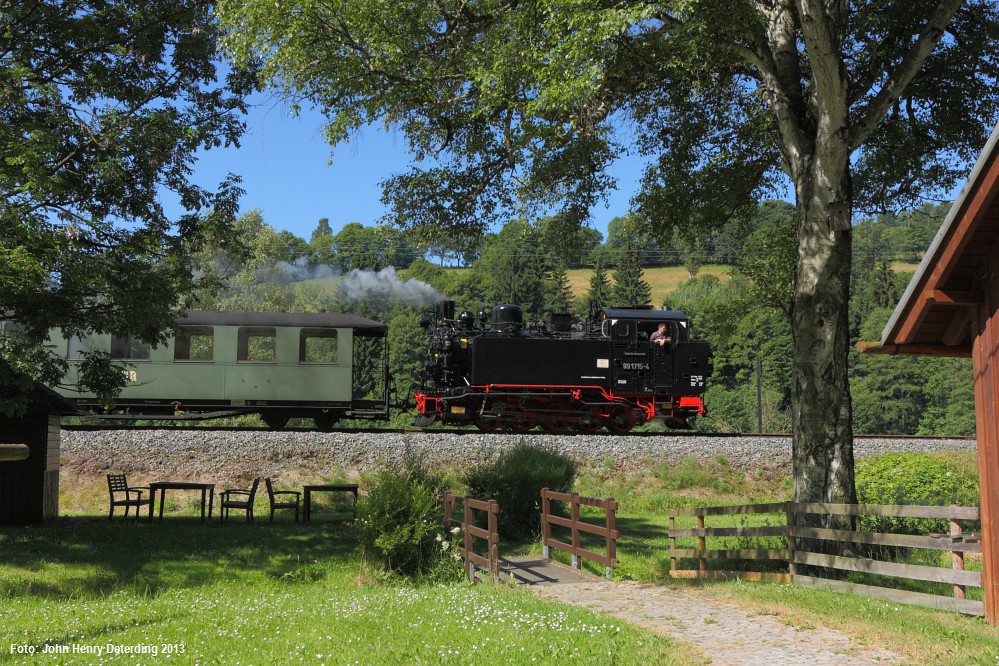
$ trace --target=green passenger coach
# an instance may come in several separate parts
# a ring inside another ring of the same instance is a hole
[[[103,405],[94,395],[63,388],[59,391],[82,411],[116,417],[201,418],[257,412],[271,428],[282,428],[290,418],[313,418],[318,429],[327,430],[342,418],[388,419],[389,406],[387,325],[358,316],[343,314],[245,313],[239,312],[186,311],[177,319],[178,333],[165,344],[154,348],[131,339],[105,335],[67,339],[56,332],[51,344],[64,345],[70,366],[64,385],[74,387],[83,352],[92,348],[105,351],[126,364],[127,385],[111,405]]]

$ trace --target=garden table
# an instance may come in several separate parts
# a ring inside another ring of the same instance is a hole
[[[160,493],[160,500],[159,517],[163,518],[163,510],[165,502],[165,494],[166,490],[201,490],[201,521],[205,521],[205,515],[206,502],[208,508],[207,517],[211,518],[213,506],[214,489],[215,483],[210,483],[179,481],[160,481],[149,484],[150,489],[154,505],[157,489]],[[150,521],[152,518],[153,508],[151,505],[150,510]]]
[[[358,484],[315,484],[303,486],[304,496],[303,523],[310,521],[311,513],[311,494],[314,492],[344,492],[353,494],[353,515],[356,520],[356,508],[358,496]]]

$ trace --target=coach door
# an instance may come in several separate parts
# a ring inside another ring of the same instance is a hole
[[[352,413],[375,418],[388,415],[389,386],[388,375],[388,345],[386,328],[353,328],[353,371],[352,394]]]

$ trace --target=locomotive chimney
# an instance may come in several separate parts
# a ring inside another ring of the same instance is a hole
[[[444,300],[439,302],[436,307],[436,314],[440,319],[449,320],[454,320],[455,302],[451,300]]]

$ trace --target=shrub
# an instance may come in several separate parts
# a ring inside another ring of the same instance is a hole
[[[494,461],[472,468],[465,477],[468,495],[476,499],[496,499],[499,505],[499,528],[502,535],[509,538],[524,538],[537,534],[540,528],[540,491],[545,487],[558,492],[571,492],[577,473],[578,465],[572,458],[549,447],[539,447],[521,443],[499,454]]]
[[[384,570],[405,575],[426,575],[438,570],[445,555],[437,538],[443,531],[442,478],[428,471],[422,462],[411,460],[401,467],[384,467],[374,472],[365,479],[366,491],[359,504],[360,524],[360,545],[363,556],[379,563]]]
[[[892,453],[879,456],[858,459],[855,468],[858,503],[896,505],[944,505],[979,506],[979,494],[977,469],[971,456],[942,453]],[[871,516],[861,519],[861,529],[873,531],[915,534],[940,533],[947,532],[949,528],[946,520],[908,519]],[[965,525],[966,531],[975,530],[976,525]]]

